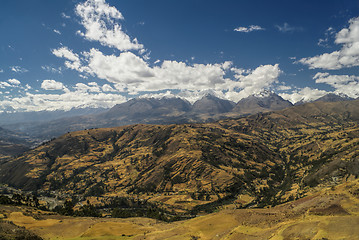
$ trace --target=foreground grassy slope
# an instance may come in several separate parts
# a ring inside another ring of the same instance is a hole
[[[204,124],[166,125],[137,125],[104,129],[97,129],[68,133],[0,166],[0,181],[27,190],[38,190],[43,194],[54,192],[67,196],[75,195],[87,198],[97,197],[97,204],[104,204],[113,196],[129,196],[135,198],[147,199],[175,209],[185,210],[211,202],[221,204],[235,202],[240,207],[255,205],[260,207],[272,205],[299,198],[308,191],[311,187],[334,184],[359,176],[359,100],[331,103],[318,102],[295,107],[277,112],[253,115],[245,118],[223,120],[219,122]]]
[[[73,239],[90,239],[94,240],[107,239],[198,239],[206,240],[215,239],[241,239],[245,240],[266,239],[304,239],[311,240],[326,239],[330,240],[341,239],[359,239],[359,189],[359,179],[350,182],[308,193],[307,197],[270,208],[260,209],[233,209],[232,204],[218,212],[184,221],[169,223],[160,222],[152,219],[140,218],[119,219],[97,218],[77,218],[61,216],[26,207],[0,206],[0,212],[3,219],[30,230],[44,239],[68,240]]]

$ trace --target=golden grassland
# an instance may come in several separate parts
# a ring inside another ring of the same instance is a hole
[[[95,240],[106,239],[199,239],[207,240],[214,239],[270,239],[274,240],[297,239],[311,239],[315,240],[324,239],[359,239],[359,180],[354,180],[337,186],[323,189],[318,192],[314,192],[303,198],[270,208],[258,209],[234,209],[232,205],[214,213],[179,222],[166,223],[151,219],[143,218],[114,219],[108,218],[79,218],[61,216],[27,207],[2,206],[0,207],[3,220],[11,221],[17,225],[24,227],[45,239],[61,240],[80,239],[91,239]]]

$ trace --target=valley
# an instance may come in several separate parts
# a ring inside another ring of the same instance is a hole
[[[168,223],[146,218],[131,218],[121,219],[78,217],[61,216],[50,212],[43,211],[28,207],[6,206],[0,205],[0,212],[2,219],[0,223],[0,228],[4,225],[4,221],[11,221],[17,225],[25,228],[44,239],[68,240],[73,239],[91,239],[95,240],[108,239],[197,239],[209,240],[214,239],[241,239],[245,240],[256,239],[269,239],[273,240],[288,239],[358,239],[359,209],[359,182],[357,180],[338,185],[334,187],[324,188],[301,199],[270,208],[258,209],[236,209],[232,206],[227,206],[214,213],[198,217],[190,220]]]
[[[115,239],[237,239],[290,239],[297,234],[299,239],[337,239],[326,237],[332,234],[327,226],[322,224],[324,217],[326,224],[342,224],[350,218],[354,225],[358,220],[356,190],[359,173],[359,99],[350,101],[328,102],[318,101],[276,111],[220,120],[215,122],[160,125],[148,124],[139,124],[108,128],[99,128],[70,132],[27,151],[21,155],[4,160],[0,165],[1,192],[11,200],[3,200],[14,206],[2,207],[5,218],[19,226],[23,226],[46,239],[55,239],[56,233],[39,223],[36,216],[32,221],[23,211],[38,212],[40,219],[52,219],[47,226],[51,229],[66,224],[81,224],[83,232],[69,233],[61,239],[73,239],[77,237],[95,239],[110,235]],[[109,231],[112,227],[118,230],[118,235]],[[211,222],[217,223],[215,228],[207,227]],[[346,231],[340,234],[357,234],[352,231]],[[42,209],[38,210],[24,206],[24,204]],[[40,225],[44,232],[30,224]],[[43,212],[49,209],[58,213]]]

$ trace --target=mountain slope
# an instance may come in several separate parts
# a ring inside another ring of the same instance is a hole
[[[229,112],[234,108],[235,103],[230,101],[218,98],[210,94],[207,94],[202,98],[194,103],[191,110],[193,114],[207,114],[212,115],[224,113]]]
[[[333,93],[329,93],[321,97],[314,101],[332,102],[345,101],[354,100],[354,99],[349,97],[345,95],[338,95]]]
[[[251,196],[252,200],[244,204],[251,204],[259,206],[274,205],[303,195],[307,188],[342,180],[359,176],[359,163],[357,158],[359,151],[359,100],[353,101],[326,103],[319,102],[302,105],[277,112],[253,115],[248,117],[205,124],[165,125],[138,125],[104,129],[96,129],[70,133],[47,143],[19,157],[0,166],[0,181],[28,190],[40,189],[47,193],[54,191],[64,194],[84,196],[100,196],[104,199],[120,195],[129,195],[138,194],[143,198],[178,208],[190,208],[205,203],[215,202],[220,199],[234,199],[242,195]]]
[[[142,98],[138,99],[133,99],[127,102],[120,104],[116,105],[103,115],[111,118],[116,117],[120,117],[127,118],[131,121],[130,119],[137,121],[147,117],[172,116],[177,116],[184,113],[189,111],[191,107],[190,103],[186,101],[179,98],[165,98],[161,99],[147,98]]]
[[[28,150],[34,143],[29,137],[20,135],[20,134],[4,129],[0,127],[0,159],[21,154]]]
[[[273,92],[266,91],[259,94],[252,95],[246,98],[241,99],[236,105],[232,111],[237,112],[243,114],[252,114],[262,112],[266,112],[270,111],[279,110],[293,106],[289,101],[285,100]]]

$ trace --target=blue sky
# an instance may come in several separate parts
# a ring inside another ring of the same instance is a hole
[[[63,109],[68,110],[74,107],[109,107],[135,97],[181,97],[193,102],[208,92],[236,102],[246,96],[268,89],[293,102],[313,100],[329,92],[359,97],[359,1],[246,1],[224,0],[220,1],[190,0],[173,1],[163,0],[89,0],[85,1],[71,0],[2,0],[0,4],[0,28],[2,33],[0,40],[0,111],[31,111]]]

